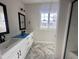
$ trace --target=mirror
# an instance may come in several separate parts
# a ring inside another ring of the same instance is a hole
[[[0,35],[4,34],[9,33],[8,22],[7,14],[6,10],[6,6],[4,4],[0,3]]]
[[[8,34],[9,32],[8,22],[7,13],[6,6],[4,4],[0,3],[0,43],[6,42],[5,41],[5,35],[3,34]]]
[[[18,14],[19,20],[19,29],[21,30],[25,30],[26,28],[26,26],[25,15],[19,12]]]

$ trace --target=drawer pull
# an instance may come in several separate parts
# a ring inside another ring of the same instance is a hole
[[[21,57],[21,50],[19,50],[20,55]]]
[[[19,53],[17,51],[18,59],[19,59]]]

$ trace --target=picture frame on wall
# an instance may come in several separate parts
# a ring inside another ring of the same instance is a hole
[[[18,11],[19,23],[19,29],[21,30],[25,30],[26,28],[26,24],[25,15],[19,12]]]

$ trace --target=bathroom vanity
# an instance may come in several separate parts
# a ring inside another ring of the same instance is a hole
[[[7,43],[9,44],[6,44],[6,42],[0,45],[1,46],[0,50],[1,50],[0,54],[1,52],[1,58],[0,59],[24,59],[25,58],[27,54],[30,49],[30,47],[31,47],[33,42],[32,33],[28,35],[24,38],[16,38],[18,37],[13,38],[8,42]]]

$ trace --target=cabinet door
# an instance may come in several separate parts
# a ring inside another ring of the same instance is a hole
[[[11,55],[7,58],[12,59],[19,59],[20,58],[19,55],[18,51],[15,52],[14,50],[12,54],[11,52]]]
[[[28,37],[30,38],[27,38],[26,46],[25,50],[26,48],[26,55],[28,53],[30,49],[33,42],[32,36]]]
[[[18,55],[17,51],[18,52],[16,48],[17,47],[13,47],[12,49],[7,52],[3,55],[2,54],[2,59],[19,59]]]
[[[27,41],[25,41],[25,39],[17,45],[18,47],[19,56],[20,58],[18,59],[24,59],[26,55],[26,48],[25,50],[26,46],[25,46]]]
[[[31,36],[29,36],[29,37],[24,39],[19,45],[19,49],[21,54],[20,59],[24,59],[26,56],[29,50],[32,43]]]
[[[30,49],[33,42],[33,39],[32,38],[28,38],[27,46],[26,50],[27,49],[28,52],[29,50]]]

